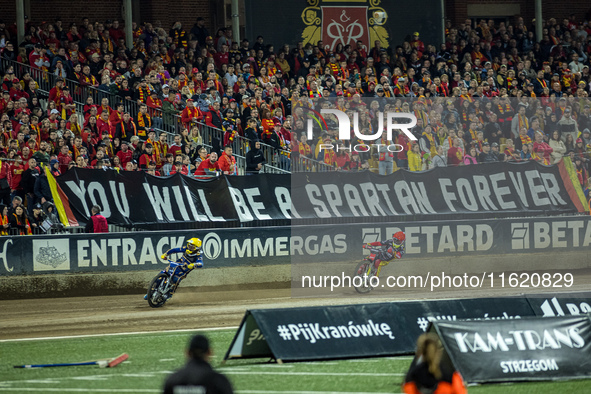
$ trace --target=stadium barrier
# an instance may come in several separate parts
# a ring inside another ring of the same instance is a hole
[[[401,355],[414,353],[417,338],[429,328],[431,322],[445,322],[451,324],[475,324],[485,322],[490,325],[515,324],[525,317],[550,316],[540,310],[540,305],[551,303],[564,306],[570,316],[579,316],[583,311],[591,309],[591,292],[546,295],[542,294],[525,295],[513,297],[479,298],[440,300],[402,301],[369,304],[250,310],[246,312],[242,322],[226,354],[224,359],[273,357],[279,362]],[[591,345],[585,341],[586,350]],[[591,332],[585,332],[585,336],[590,336]],[[494,340],[500,339],[494,334]]]
[[[135,290],[145,287],[150,278],[167,264],[158,256],[170,248],[182,246],[185,240],[196,236],[202,238],[205,269],[187,278],[182,287],[273,283],[286,285],[291,279],[293,296],[327,295],[332,296],[354,291],[351,287],[333,291],[330,283],[320,287],[305,285],[301,278],[310,277],[353,275],[356,265],[366,256],[362,244],[386,239],[399,229],[407,233],[406,254],[402,260],[393,262],[383,270],[383,275],[424,275],[444,272],[448,275],[461,275],[465,273],[486,274],[485,280],[494,272],[531,272],[591,269],[591,218],[587,216],[505,219],[416,222],[338,226],[297,226],[219,229],[91,234],[55,234],[51,236],[9,236],[0,238],[0,295],[7,297],[26,297],[52,294],[52,287],[59,286],[61,296],[73,292],[80,295],[95,287],[104,292],[131,291],[130,282]],[[108,289],[89,278],[105,277]],[[501,285],[497,275],[494,283]],[[113,278],[131,278],[120,281]]]

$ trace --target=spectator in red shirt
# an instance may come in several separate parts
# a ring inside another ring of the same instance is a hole
[[[196,170],[195,176],[205,175],[214,176],[218,174],[219,169],[219,165],[217,162],[217,153],[213,152],[208,156],[208,158],[202,161]],[[201,179],[207,179],[206,177]]]
[[[100,116],[97,120],[97,127],[99,134],[100,135],[101,135],[105,132],[107,132],[111,137],[111,129],[109,119],[109,115],[108,111],[104,110],[101,114]]]
[[[448,149],[447,156],[448,154],[448,165],[453,166],[457,166],[464,161],[464,154],[463,150],[460,146],[461,144],[460,140],[457,136],[453,141],[452,147]]]
[[[155,163],[155,158],[153,154],[153,145],[150,143],[146,143],[144,146],[144,151],[142,155],[140,156],[139,161],[139,168],[142,169],[147,169],[150,161],[154,161]]]
[[[543,133],[539,132],[536,132],[535,137],[535,141],[533,145],[533,150],[537,153],[539,157],[543,158],[542,163],[546,165],[550,165],[551,161],[551,153],[553,152],[553,148],[550,147],[548,143],[544,141],[543,137]]]
[[[188,130],[190,130],[192,124],[200,122],[203,118],[203,116],[198,108],[195,107],[192,99],[188,99],[186,102],[187,104],[186,108],[182,111],[181,116],[181,120],[184,126]]]
[[[15,156],[15,160],[11,166],[10,164],[9,172],[10,174],[9,179],[9,183],[11,194],[11,200],[17,195],[23,198],[24,194],[20,185],[22,177],[22,173],[24,172],[25,168],[22,160],[20,156]],[[3,163],[3,167],[5,166]]]
[[[71,152],[70,152],[68,147],[67,145],[63,145],[60,149],[60,151],[58,155],[58,160],[60,167],[60,171],[62,174],[66,172],[68,168],[69,164],[69,163],[73,161]]]
[[[175,175],[173,174],[179,173],[183,175],[188,175],[188,168],[185,166],[183,164],[180,157],[177,157],[173,167],[172,168],[170,172],[170,175]]]
[[[237,175],[237,171],[236,160],[232,153],[233,150],[231,146],[228,145],[224,147],[224,150],[218,162],[219,169],[226,175]]]
[[[176,155],[182,153],[182,143],[181,136],[179,135],[175,135],[174,138],[174,143],[169,147],[168,152],[172,154],[176,157]]]
[[[129,151],[129,146],[127,141],[122,141],[121,144],[121,149],[117,153],[117,157],[119,157],[120,163],[122,168],[125,168],[128,162],[132,160],[133,153],[130,149]]]
[[[213,56],[215,64],[217,69],[221,69],[222,64],[227,64],[229,63],[229,59],[228,46],[224,44],[225,45],[222,45],[221,51],[214,54]]]

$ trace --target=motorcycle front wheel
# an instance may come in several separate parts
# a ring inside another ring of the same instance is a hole
[[[169,277],[165,273],[161,273],[152,279],[149,286],[147,301],[151,307],[156,308],[163,306],[166,302],[167,298],[166,298],[164,293],[162,293],[161,288],[167,285]]]
[[[371,276],[371,262],[367,261],[362,261],[357,267],[354,274],[353,283],[355,290],[359,293],[364,294],[369,292],[373,289],[369,283],[369,280]],[[358,277],[362,280],[357,279],[354,278]],[[358,286],[355,284],[360,284],[358,283],[362,283]]]

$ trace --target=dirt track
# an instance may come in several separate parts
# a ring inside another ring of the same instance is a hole
[[[298,307],[316,305],[334,305],[389,301],[398,299],[453,298],[515,295],[523,293],[524,289],[485,288],[477,290],[448,290],[432,292],[421,290],[375,291],[379,298],[356,295],[355,290],[347,290],[331,298],[291,298],[291,289],[274,289],[221,291],[193,291],[189,289],[181,289],[165,307],[158,309],[151,309],[141,295],[108,296],[18,300],[0,301],[0,310],[2,314],[0,321],[0,339],[55,336],[177,329],[194,329],[212,327],[237,326],[247,309],[291,307]],[[591,272],[580,272],[575,275],[575,285],[569,289],[536,290],[529,292],[591,291]]]

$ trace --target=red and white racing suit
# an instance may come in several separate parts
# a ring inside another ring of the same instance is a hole
[[[375,249],[380,248],[381,250],[377,253],[372,252],[369,259],[373,259],[374,263],[374,268],[377,269],[382,261],[390,261],[394,259],[400,259],[405,252],[403,244],[399,245],[395,245],[393,239],[389,239],[381,242],[376,242],[365,244],[364,247],[366,248],[370,247]]]

